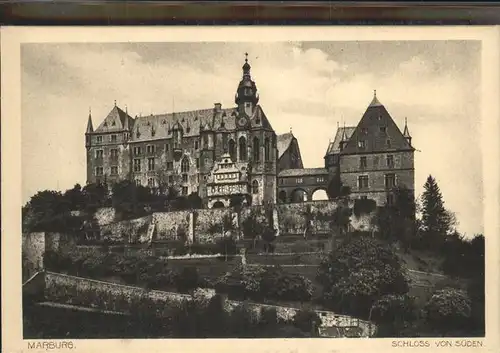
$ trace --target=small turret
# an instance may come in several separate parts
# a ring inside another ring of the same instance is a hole
[[[409,130],[407,124],[407,119],[405,116],[405,123],[403,135],[406,139],[411,147],[412,146],[412,142],[411,144],[412,138],[409,132]]]
[[[87,126],[85,136],[85,142],[86,148],[90,148],[91,144],[91,138],[90,134],[91,134],[94,132],[91,115],[91,111],[89,107],[89,112]]]

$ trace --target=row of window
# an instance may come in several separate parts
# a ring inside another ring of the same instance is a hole
[[[102,150],[96,150],[95,153],[95,158],[99,160],[102,160],[104,156],[104,151]],[[118,157],[118,149],[111,149],[110,152],[110,157],[113,159],[117,159]]]
[[[217,181],[218,180],[234,179],[238,178],[238,173],[226,173],[224,174],[217,174],[216,177]]]
[[[366,141],[364,140],[358,140],[358,148],[361,149],[366,149]],[[387,139],[386,142],[386,147],[388,148],[392,148],[392,145],[391,140]]]
[[[96,167],[95,170],[95,175],[98,176],[103,176],[103,167]],[[116,166],[111,166],[111,170],[110,175],[118,175],[118,167]]]
[[[117,135],[115,134],[111,134],[113,135],[109,135],[109,141],[113,143],[117,142]],[[102,143],[103,141],[103,136],[98,136],[96,137],[97,143]]]
[[[156,159],[153,157],[151,157],[147,159],[147,171],[155,171],[156,169]],[[190,166],[188,158],[184,158],[181,163],[181,172],[184,173],[188,173],[190,169]],[[133,168],[134,172],[141,172],[141,159],[137,158],[136,157],[133,161]],[[172,163],[171,161],[166,163],[166,167],[167,171],[169,170],[173,170],[173,161]],[[199,158],[196,158],[196,168],[200,168]]]
[[[387,132],[387,128],[384,126],[379,126],[379,132],[383,134],[385,134]],[[363,128],[362,127],[361,132],[364,134],[368,134],[368,128]]]
[[[394,156],[392,155],[387,155],[386,158],[386,166],[389,168],[393,168],[394,166]],[[360,156],[360,168],[362,168],[362,169],[367,167],[367,158],[366,156],[362,156],[361,158]]]
[[[157,145],[147,145],[146,148],[146,153],[149,154],[154,154],[157,150]],[[142,148],[141,146],[137,146],[133,148],[133,154],[136,156],[140,156],[142,153]],[[164,148],[164,149],[167,154],[170,150],[170,145],[165,143]],[[199,150],[199,141],[195,141],[194,144],[194,148],[195,150]],[[178,143],[174,143],[174,148],[179,148],[179,144]]]
[[[396,175],[392,173],[384,175],[384,179],[385,187],[387,188],[391,188],[396,186]],[[365,189],[369,188],[369,176],[367,175],[361,175],[359,176],[358,177],[358,189]]]
[[[325,178],[323,177],[316,177],[316,183],[323,183],[325,182]],[[296,184],[302,184],[304,182],[303,178],[296,178],[295,181]],[[279,182],[282,184],[284,183],[284,179],[281,178]]]

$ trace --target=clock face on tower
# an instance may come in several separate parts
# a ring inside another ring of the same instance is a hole
[[[239,127],[242,128],[240,127],[245,127],[247,125],[248,119],[245,117],[243,116],[239,118],[237,122]]]

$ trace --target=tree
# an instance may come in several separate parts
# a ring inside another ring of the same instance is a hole
[[[85,205],[85,201],[81,185],[77,183],[72,189],[68,189],[64,194],[64,198],[65,200],[68,204],[71,210],[79,210],[83,209]]]
[[[445,209],[442,195],[439,187],[435,179],[430,174],[424,186],[424,191],[422,195],[422,226],[425,237],[426,246],[430,248],[440,247],[446,236],[452,229],[453,224],[452,223],[453,219],[452,214]]]
[[[197,192],[193,192],[187,197],[187,201],[191,209],[198,209],[202,208],[202,200],[200,196],[199,196]]]
[[[405,294],[409,291],[408,282],[401,261],[390,246],[370,237],[362,236],[344,238],[321,263],[318,270],[318,280],[323,285],[325,302],[334,309],[355,316],[367,317],[374,302],[382,296],[388,294]]]
[[[328,185],[326,190],[327,194],[330,199],[335,199],[349,196],[351,192],[350,188],[348,186],[344,186],[342,182],[340,177],[340,173],[335,173],[333,177],[331,179]]]
[[[377,210],[377,222],[380,232],[381,237],[392,242],[393,241],[399,241],[403,246],[406,252],[410,249],[411,245],[415,243],[417,232],[416,215],[416,207],[417,207],[413,192],[405,187],[399,187],[394,190],[395,201],[393,205],[387,205]]]
[[[82,191],[86,206],[90,210],[92,210],[104,206],[107,201],[109,197],[107,186],[103,184],[96,184],[90,183],[85,186]]]

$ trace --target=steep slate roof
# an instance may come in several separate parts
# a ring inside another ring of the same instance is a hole
[[[289,133],[285,133],[277,136],[277,140],[278,158],[280,158],[287,150],[289,148],[291,143],[294,138],[293,134],[291,132]]]
[[[334,140],[329,145],[327,150],[326,155],[328,155],[341,152],[340,151],[340,143],[344,134],[349,140],[356,128],[357,127],[340,127],[339,129],[338,127]]]
[[[396,150],[406,150],[413,151],[414,149],[403,135],[398,127],[384,106],[380,103],[375,94],[373,99],[364,114],[343,150],[339,153],[344,154],[369,153]],[[357,141],[365,141],[365,148],[360,148]],[[387,148],[387,140],[391,141],[391,148]],[[379,129],[383,127],[387,128],[385,133]]]
[[[126,125],[133,126],[134,119],[121,109],[115,105],[103,121],[94,132],[97,133],[102,133],[123,131]]]
[[[299,169],[286,169],[281,171],[278,176],[281,177],[294,177],[298,176],[317,175],[328,175],[328,171],[324,168],[301,168]]]
[[[164,139],[172,137],[172,131],[174,127],[182,130],[185,137],[198,136],[203,128],[216,131],[225,130],[231,131],[236,129],[236,121],[238,114],[237,107],[221,109],[216,112],[214,108],[172,113],[135,117],[135,119],[129,116],[119,108],[115,106],[108,115],[95,132],[100,133],[105,132],[120,131],[124,129],[127,122],[131,133],[131,142],[146,141]],[[260,106],[258,106],[250,120],[251,128],[257,128],[262,127],[266,129],[272,130],[272,127],[264,112]],[[125,121],[125,116],[129,117],[129,121]]]

